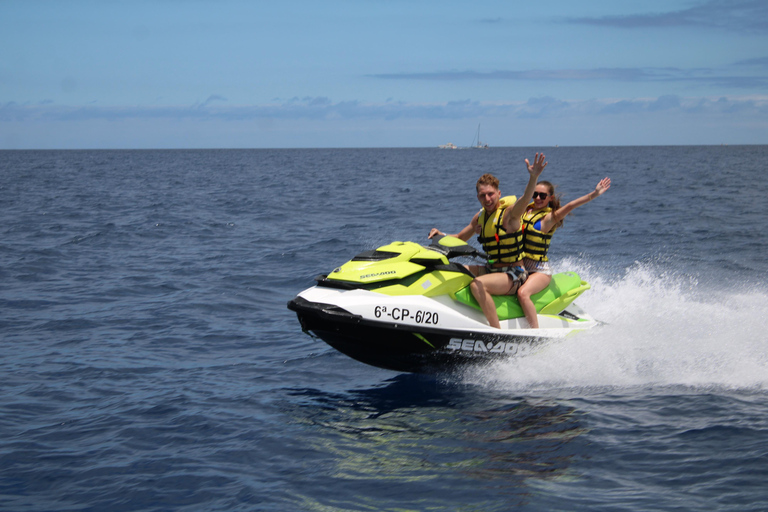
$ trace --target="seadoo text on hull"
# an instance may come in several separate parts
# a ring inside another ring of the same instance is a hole
[[[525,355],[547,343],[593,327],[598,323],[574,303],[575,298],[591,287],[574,272],[555,273],[549,287],[532,297],[538,313],[539,329],[530,329],[515,296],[494,297],[502,329],[491,328],[469,288],[473,277],[464,265],[450,260],[457,258],[480,258],[485,256],[461,240],[447,236],[433,241],[428,247],[412,242],[396,242],[360,254],[329,274],[318,276],[315,285],[301,292],[287,304],[295,312],[304,331],[321,339],[340,352],[369,365],[401,372],[432,373],[449,372],[466,365]]]

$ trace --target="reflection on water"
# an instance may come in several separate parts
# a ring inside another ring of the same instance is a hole
[[[503,506],[529,503],[534,489],[527,483],[528,479],[550,479],[567,477],[572,461],[582,456],[581,443],[575,442],[585,430],[579,414],[573,407],[550,400],[540,401],[489,394],[487,390],[416,375],[399,375],[382,387],[338,393],[329,393],[314,389],[293,389],[290,415],[308,435],[306,442],[314,456],[304,478],[308,479],[294,493],[304,508],[319,509],[369,502],[374,511],[377,495],[393,504],[399,497],[402,505],[424,510],[427,502],[432,507],[443,501],[455,510],[490,510],[503,504],[485,502],[491,495],[496,502],[501,494],[505,498]],[[313,490],[311,500],[306,492],[309,482],[312,489],[322,486],[337,490],[349,486],[345,492],[331,492],[323,499]],[[441,489],[440,495],[421,501],[435,489]],[[440,478],[444,486],[425,485]]]

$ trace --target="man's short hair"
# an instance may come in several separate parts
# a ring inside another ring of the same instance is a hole
[[[499,190],[499,179],[491,174],[486,173],[479,178],[476,184],[476,190],[479,190],[480,185],[488,185],[493,187]]]

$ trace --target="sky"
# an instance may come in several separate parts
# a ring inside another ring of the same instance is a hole
[[[463,147],[473,144],[479,129],[481,142],[494,146],[704,145],[768,144],[768,0],[547,0],[531,1],[375,0],[0,0],[0,149],[431,147],[450,142]]]

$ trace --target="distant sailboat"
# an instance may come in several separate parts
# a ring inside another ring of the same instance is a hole
[[[487,149],[490,147],[486,144],[483,144],[480,140],[480,124],[478,124],[477,133],[472,145],[471,148],[476,149]]]

